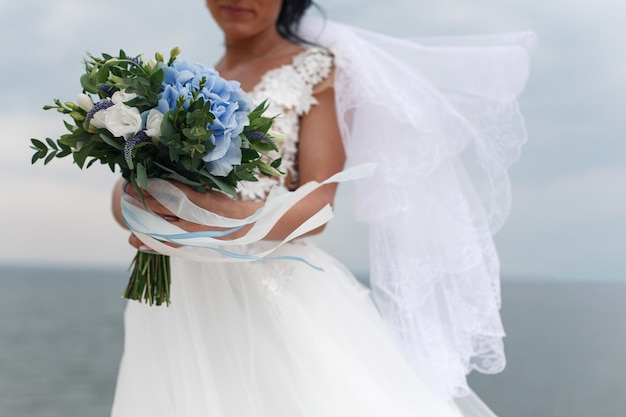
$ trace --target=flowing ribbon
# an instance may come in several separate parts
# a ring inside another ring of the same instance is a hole
[[[130,230],[144,243],[159,253],[198,262],[247,262],[255,260],[283,259],[300,261],[319,269],[302,258],[287,256],[269,257],[270,254],[283,245],[323,225],[333,218],[332,208],[328,204],[310,217],[281,241],[268,241],[262,246],[251,244],[262,241],[285,213],[309,194],[326,184],[350,181],[373,175],[377,164],[365,163],[344,170],[321,182],[311,181],[292,191],[286,191],[275,188],[270,192],[264,205],[252,215],[244,219],[235,219],[221,216],[193,204],[181,190],[166,180],[156,179],[149,179],[148,191],[156,200],[181,219],[211,227],[226,229],[218,231],[188,232],[147,210],[138,202],[127,195],[123,196],[121,204],[124,219]],[[234,239],[219,239],[239,230],[248,225],[252,225],[245,235]],[[169,242],[180,246],[174,247],[162,242]]]

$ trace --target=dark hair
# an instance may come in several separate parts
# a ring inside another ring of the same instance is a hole
[[[321,8],[311,0],[283,0],[279,16],[276,25],[278,33],[285,39],[291,42],[299,44],[311,44],[311,42],[302,38],[296,33],[298,24],[308,8],[314,5],[321,13]]]

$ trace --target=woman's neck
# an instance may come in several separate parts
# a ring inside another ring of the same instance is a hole
[[[224,55],[217,65],[218,69],[226,71],[232,70],[243,64],[248,64],[268,58],[272,57],[281,53],[284,48],[291,44],[283,38],[274,30],[271,31],[263,32],[253,37],[240,39],[225,38],[225,50]]]

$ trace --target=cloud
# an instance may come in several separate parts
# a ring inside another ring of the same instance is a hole
[[[513,2],[482,1],[474,2],[470,5],[466,2],[459,0],[443,0],[426,3],[409,0],[395,0],[391,2],[351,0],[345,0],[341,2],[322,1],[320,3],[330,17],[341,21],[377,31],[400,36],[439,36],[468,35],[532,29],[528,16],[529,7],[527,3],[517,5]]]
[[[37,2],[39,9],[39,13],[33,15],[38,19],[31,20],[30,29],[35,31],[34,36],[40,39],[45,39],[47,44],[63,44],[92,36],[99,29],[94,27],[94,21],[107,22],[112,20],[117,14],[116,10],[108,6],[103,2],[86,2],[79,0],[65,0],[43,3]],[[45,57],[53,56],[58,48],[46,50]],[[102,25],[104,30],[110,25]]]
[[[620,278],[624,271],[625,202],[623,198],[626,132],[626,54],[620,54],[626,34],[622,19],[626,10],[626,4],[611,0],[564,2],[478,0],[469,4],[460,0],[442,0],[438,2],[347,0],[340,2],[325,0],[321,2],[330,18],[391,34],[410,36],[460,35],[532,29],[540,35],[528,88],[520,100],[530,135],[520,160],[512,167],[514,202],[510,220],[497,237],[505,275],[531,277]],[[102,166],[81,172],[67,160],[54,161],[48,167],[30,165],[29,137],[56,137],[64,131],[57,114],[40,110],[55,97],[72,101],[78,92],[84,52],[115,52],[121,47],[132,53],[167,52],[172,46],[181,45],[185,57],[208,64],[217,60],[223,39],[201,0],[139,2],[120,0],[98,3],[70,0],[47,2],[27,0],[0,3],[0,39],[6,59],[1,68],[0,137],[4,138],[0,161],[0,179],[5,203],[0,208],[0,226],[7,237],[1,245],[0,260],[84,262],[113,262],[126,264],[133,251],[126,243],[126,233],[114,223],[109,213],[109,193],[116,176]],[[366,267],[367,230],[352,220],[351,187],[342,185],[337,201],[337,217],[316,241],[359,273]]]
[[[14,112],[0,115],[0,124],[4,141],[4,152],[0,154],[0,188],[3,194],[3,203],[0,207],[0,228],[3,232],[3,238],[0,244],[0,262],[48,263],[82,265],[94,264],[103,265],[127,264],[132,257],[132,249],[126,244],[127,234],[112,218],[110,207],[110,194],[118,175],[111,173],[107,167],[95,166],[82,172],[72,162],[70,158],[55,160],[45,167],[40,162],[33,167],[30,162],[32,152],[29,148],[29,140],[31,136],[42,138],[48,135],[58,137],[61,124],[59,118],[41,117],[38,113]]]
[[[0,77],[7,81],[0,87],[4,100],[0,104],[0,110],[15,108],[16,103],[21,106],[30,106],[25,97],[33,101],[37,98],[43,105],[56,96],[64,100],[73,99],[80,89],[79,78],[83,70],[82,62],[87,52],[97,55],[103,52],[115,54],[120,48],[132,55],[143,54],[151,56],[158,51],[166,54],[175,46],[181,46],[184,57],[209,64],[217,59],[222,43],[222,36],[213,22],[204,2],[200,0],[180,0],[176,2],[174,15],[164,18],[163,11],[172,9],[172,2],[157,0],[149,3],[137,1],[113,0],[106,2],[87,2],[80,0],[59,0],[52,2],[42,2],[35,0],[25,0],[21,2],[12,2],[13,6],[0,16],[0,38],[4,56],[10,57],[0,69]]]

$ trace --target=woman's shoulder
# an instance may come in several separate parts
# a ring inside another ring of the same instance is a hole
[[[292,64],[293,68],[297,71],[302,78],[304,82],[312,86],[315,86],[325,80],[331,75],[334,64],[334,56],[329,50],[322,47],[315,46],[307,48],[293,57]]]
[[[310,47],[296,53],[291,59],[290,63],[271,70],[264,74],[259,83],[251,92],[253,99],[262,100],[268,99],[271,103],[284,109],[294,109],[299,116],[307,112],[311,105],[316,103],[314,95],[332,86],[333,55],[325,49],[320,47]]]

